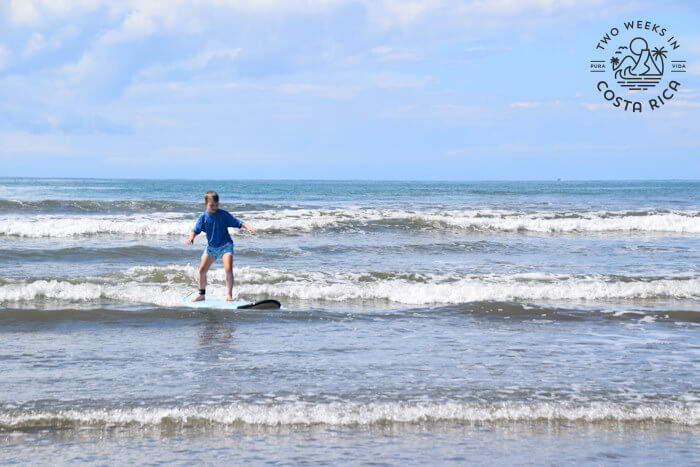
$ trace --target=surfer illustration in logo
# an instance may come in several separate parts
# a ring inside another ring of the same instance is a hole
[[[667,52],[664,47],[655,47],[653,51],[650,51],[647,40],[641,37],[636,37],[629,43],[629,47],[625,46],[621,46],[616,50],[615,55],[609,60],[613,67],[614,76],[620,86],[628,88],[631,90],[646,90],[654,87],[660,82],[664,72],[664,60],[667,56]]]
[[[670,56],[680,47],[677,37],[667,34],[667,28],[652,22],[651,21],[625,21],[621,27],[613,27],[597,42],[596,51],[602,55],[591,61],[589,71],[593,73],[605,73],[610,79],[597,79],[596,88],[603,98],[617,108],[633,112],[659,109],[672,99],[682,84],[676,77],[686,72],[686,60]]]

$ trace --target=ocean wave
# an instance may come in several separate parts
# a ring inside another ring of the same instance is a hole
[[[375,209],[275,209],[234,213],[258,228],[264,234],[328,231],[369,231],[379,229],[424,230],[492,231],[548,233],[623,232],[652,232],[682,234],[700,234],[700,212],[694,210],[682,211],[551,212],[547,211],[528,212],[497,210],[427,210]],[[64,237],[108,234],[119,235],[158,236],[186,235],[194,225],[198,213],[174,212],[152,212],[147,214],[89,215],[4,216],[0,225],[0,235],[24,237]]]
[[[187,202],[163,200],[116,200],[110,201],[81,199],[75,200],[66,199],[30,200],[22,200],[0,199],[0,212],[5,213],[28,212],[35,213],[39,212],[60,214],[64,213],[93,214],[99,215],[107,213],[118,214],[141,212],[200,212],[204,209],[202,202]],[[246,203],[230,204],[221,204],[222,209],[237,211],[243,211],[290,208],[295,206],[272,203]]]
[[[338,426],[392,424],[412,424],[438,422],[536,422],[601,423],[606,422],[629,423],[649,422],[696,426],[700,420],[700,406],[669,406],[641,405],[631,406],[609,403],[582,405],[547,403],[528,404],[524,403],[500,403],[496,404],[455,402],[431,403],[387,402],[383,403],[326,403],[322,404],[292,403],[268,405],[243,403],[214,406],[113,408],[96,408],[57,410],[34,410],[8,409],[0,410],[0,430],[16,430],[40,427],[126,426],[133,425],[150,426],[173,425],[235,425],[239,424],[273,426],[296,425],[325,425]]]
[[[268,297],[327,302],[372,301],[410,305],[439,305],[491,301],[556,301],[593,302],[603,300],[669,299],[700,299],[700,278],[694,275],[661,277],[597,275],[584,276],[536,273],[497,275],[473,275],[371,271],[367,272],[343,272],[299,271],[244,267],[234,268],[235,284],[234,292],[240,297]],[[123,271],[90,278],[62,279],[50,278],[25,280],[0,279],[0,303],[22,302],[40,300],[94,301],[104,299],[169,306],[180,306],[183,295],[192,291],[195,286],[196,267],[192,265],[138,266]],[[224,294],[224,271],[219,268],[209,272],[209,288],[211,295]]]
[[[62,216],[24,216],[20,218],[9,217],[1,220],[0,225],[0,235],[32,238],[53,237],[70,237],[109,234],[147,236],[187,235],[194,225],[196,219],[183,219],[183,214],[163,213],[144,215]]]

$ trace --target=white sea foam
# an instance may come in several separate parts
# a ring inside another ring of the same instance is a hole
[[[532,213],[504,212],[488,214],[480,213],[462,212],[455,215],[449,213],[423,214],[418,217],[434,223],[442,223],[448,226],[466,229],[506,231],[525,231],[545,233],[634,231],[653,232],[700,233],[700,218],[695,211],[685,212],[661,213],[639,216],[628,216],[625,212],[607,213],[603,212],[589,213],[562,213],[540,212]]]
[[[423,229],[451,229],[475,231],[524,231],[542,233],[639,231],[644,232],[664,232],[680,234],[700,234],[700,213],[696,211],[652,212],[640,215],[625,211],[611,212],[527,212],[496,210],[428,210],[416,211],[396,209],[340,209],[315,209],[250,211],[245,213],[245,220],[258,227],[261,232],[305,232],[335,229],[360,230],[372,227]],[[43,215],[21,216],[8,215],[0,217],[0,235],[27,237],[62,237],[110,234],[153,236],[186,235],[193,226],[197,215],[186,213],[150,213],[148,214],[110,215]]]
[[[527,404],[516,403],[481,404],[461,402],[431,403],[388,402],[384,403],[333,403],[317,404],[295,403],[268,405],[239,403],[216,406],[194,406],[169,408],[147,407],[119,409],[115,408],[44,411],[40,410],[22,411],[17,409],[0,411],[0,427],[11,429],[39,426],[105,426],[180,424],[241,424],[274,426],[285,425],[367,425],[393,423],[421,423],[447,421],[470,422],[515,422],[558,421],[583,423],[618,422],[661,422],[694,426],[700,422],[700,406],[660,406],[648,405],[628,406],[610,403],[579,405],[548,403]]]
[[[107,234],[162,236],[179,234],[185,236],[194,225],[194,221],[183,220],[181,215],[174,215],[170,213],[159,213],[161,214],[138,215],[72,216],[68,215],[56,216],[41,215],[37,216],[26,216],[19,218],[4,216],[0,221],[0,235],[26,237],[68,237]]]
[[[456,274],[423,274],[396,272],[370,272],[362,273],[306,271],[302,272],[267,268],[245,268],[233,268],[236,282],[235,292],[240,297],[263,296],[306,300],[345,301],[384,301],[414,305],[453,304],[482,301],[536,301],[540,300],[587,301],[618,299],[652,299],[657,298],[700,299],[700,277],[693,276],[660,278],[628,277],[623,279],[606,275],[574,276],[562,274],[524,274],[467,276]],[[166,306],[179,305],[184,294],[192,291],[195,284],[196,267],[192,265],[173,265],[162,267],[151,266],[135,267],[118,273],[88,278],[81,282],[66,279],[36,280],[6,280],[0,286],[0,303],[41,299],[91,301],[102,299],[147,303]],[[212,295],[224,293],[224,273],[221,267],[209,272],[209,289]]]
[[[192,291],[181,286],[177,287],[131,282],[114,285],[93,282],[75,283],[63,280],[36,280],[23,283],[10,283],[0,286],[0,303],[8,304],[14,302],[34,301],[39,299],[65,301],[92,302],[106,299],[110,300],[140,303],[148,303],[163,306],[174,306],[182,304],[182,298],[186,293]]]

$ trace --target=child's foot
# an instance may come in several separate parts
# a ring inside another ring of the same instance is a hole
[[[205,296],[203,295],[197,295],[196,297],[191,300],[191,302],[194,302],[201,301],[205,300]]]
[[[231,295],[229,293],[226,297],[226,301],[233,301],[233,299]]]

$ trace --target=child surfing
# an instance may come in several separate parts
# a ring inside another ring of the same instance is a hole
[[[228,227],[244,228],[253,234],[257,229],[234,217],[228,212],[219,208],[219,195],[214,191],[207,191],[204,202],[206,209],[200,216],[185,243],[189,246],[193,243],[195,236],[205,231],[208,243],[202,255],[201,262],[198,273],[199,294],[190,301],[194,302],[205,300],[207,277],[207,273],[212,264],[221,256],[226,274],[226,284],[227,290],[226,301],[232,301],[233,274],[232,270],[233,256],[233,242],[228,231]]]

